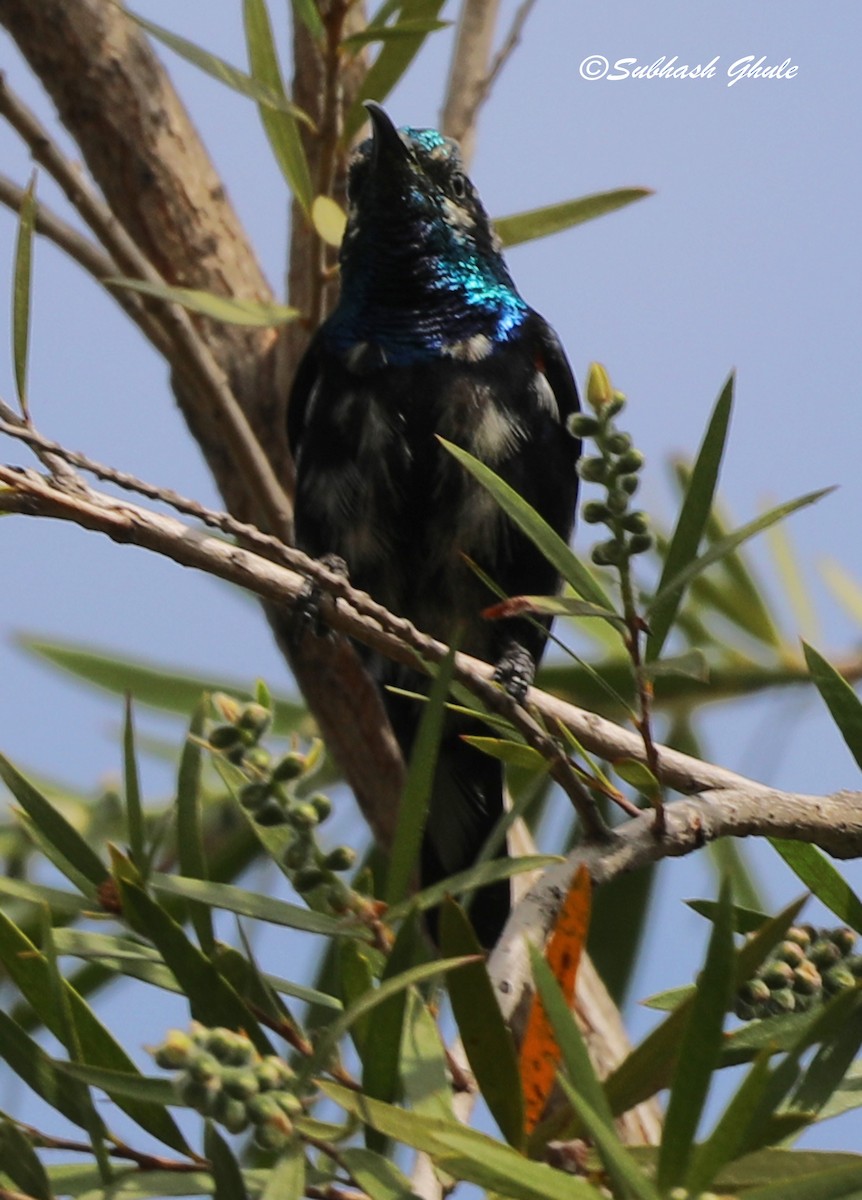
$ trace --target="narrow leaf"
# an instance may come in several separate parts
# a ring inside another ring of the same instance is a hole
[[[802,882],[823,904],[859,933],[862,933],[862,903],[841,874],[818,848],[806,843],[770,837],[769,842]]]
[[[373,1200],[419,1200],[411,1190],[409,1181],[394,1163],[388,1158],[371,1150],[359,1147],[349,1147],[339,1153],[357,1185]]]
[[[506,514],[536,546],[569,584],[580,596],[606,612],[606,619],[614,621],[618,619],[611,602],[601,586],[580,562],[565,542],[537,512],[485,464],[466,451],[442,438],[437,438],[444,447],[493,497]]]
[[[316,231],[323,241],[329,245],[338,248],[342,242],[346,226],[346,215],[340,205],[330,197],[325,195],[319,195],[314,198],[311,209],[311,220]]]
[[[52,1004],[48,960],[4,912],[0,909],[0,960],[24,997],[37,1013],[47,1028],[58,1037],[62,1038],[62,1028],[56,1006]],[[131,1059],[102,1024],[82,997],[67,981],[62,981],[74,1022],[84,1062],[131,1073],[137,1070]],[[184,1154],[189,1152],[187,1144],[173,1120],[161,1107],[129,1100],[119,1102],[124,1111],[145,1130],[167,1145]]]
[[[109,878],[107,869],[87,841],[66,819],[4,756],[0,753],[0,776],[23,809],[49,842],[72,864],[80,875],[92,885],[91,896],[95,895],[96,889]]]
[[[68,1078],[61,1072],[53,1059],[8,1015],[0,1008],[0,1057],[36,1094],[70,1121],[86,1131],[90,1128],[89,1098],[84,1087],[79,1083]]]
[[[299,1138],[294,1137],[288,1147],[281,1152],[275,1165],[268,1173],[264,1188],[260,1196],[260,1200],[300,1200],[306,1195],[305,1184],[305,1159],[303,1146]]]
[[[117,276],[108,278],[104,282],[110,285],[154,297],[169,303],[175,303],[190,311],[222,323],[253,327],[274,327],[291,323],[300,316],[299,310],[279,304],[222,296],[197,289],[192,289]]]
[[[451,1088],[448,1076],[448,1069],[439,1028],[418,991],[412,988],[407,994],[407,1003],[400,1049],[400,1062],[404,1094],[412,1111],[446,1119],[454,1119]]]
[[[851,686],[830,663],[811,646],[803,641],[803,650],[808,668],[813,681],[830,712],[858,766],[862,769],[862,703]]]
[[[29,412],[27,392],[27,371],[31,305],[32,252],[36,213],[35,189],[36,179],[34,173],[22,198],[16,241],[13,290],[13,350],[15,385],[20,408],[25,419],[29,420]]]
[[[401,901],[409,889],[416,867],[436,770],[438,754],[445,716],[445,704],[453,676],[456,647],[454,641],[439,667],[432,684],[428,703],[424,706],[417,734],[411,753],[398,816],[398,822],[391,851],[386,889],[386,901],[391,905]]]
[[[674,533],[669,546],[657,590],[660,595],[665,589],[665,599],[660,603],[655,599],[650,609],[649,632],[645,654],[648,662],[657,660],[676,616],[683,595],[684,585],[675,590],[666,591],[666,585],[694,561],[706,527],[713,501],[728,431],[733,401],[734,378],[731,374],[718,398],[689,481]]]
[[[388,917],[393,921],[402,918],[412,907],[421,912],[437,906],[448,896],[462,896],[470,893],[479,887],[489,885],[522,873],[544,869],[561,861],[560,855],[531,855],[514,858],[484,861],[439,883],[424,889],[407,900],[389,910]]]
[[[248,1193],[246,1189],[242,1171],[229,1145],[217,1130],[211,1120],[207,1119],[204,1128],[204,1152],[210,1163],[214,1187],[213,1195],[215,1200],[248,1200]]]
[[[293,109],[288,102],[276,51],[268,12],[265,0],[243,0],[243,12],[251,74],[255,83],[281,98],[283,103],[279,110],[263,104],[259,105],[260,117],[277,162],[289,186],[306,213],[310,211],[313,195],[311,175]]]
[[[722,1168],[739,1154],[751,1125],[752,1120],[760,1104],[769,1073],[769,1052],[763,1052],[757,1058],[710,1135],[703,1143],[695,1148],[686,1178],[686,1185],[691,1193],[696,1194],[707,1189]]]
[[[799,498],[776,507],[713,544],[703,555],[691,562],[661,588],[648,605],[646,614],[651,622],[653,613],[680,592],[698,575],[749,539],[800,509],[812,505],[833,491],[835,487],[828,487],[805,495]]]
[[[151,1077],[73,1062],[58,1062],[53,1063],[56,1071],[70,1079],[98,1088],[113,1098],[121,1097],[162,1106],[182,1104],[172,1081],[163,1077]]]
[[[22,1130],[11,1121],[3,1119],[0,1123],[0,1168],[26,1196],[26,1200],[54,1200],[52,1189],[44,1166],[36,1153],[30,1140]]]
[[[204,842],[201,802],[201,773],[202,753],[200,741],[203,734],[205,718],[205,702],[200,702],[193,714],[179,764],[176,807],[177,843],[180,874],[187,878],[208,879],[208,872]],[[189,905],[189,913],[203,951],[208,954],[212,953],[215,943],[212,919],[208,905],[192,900]]]
[[[125,797],[130,849],[132,857],[142,871],[146,860],[144,836],[144,820],[140,788],[140,783],[136,752],[131,695],[126,694],[124,709],[123,752]]]
[[[653,194],[649,188],[623,188],[591,195],[494,220],[494,228],[505,248],[539,238],[555,234],[573,226],[612,212]]]
[[[639,1167],[620,1140],[613,1126],[605,1123],[581,1094],[576,1091],[565,1077],[561,1077],[560,1082],[565,1095],[578,1117],[586,1127],[591,1139],[595,1142],[607,1170],[618,1183],[617,1194],[630,1196],[638,1200],[661,1200],[660,1193]],[[625,1188],[625,1192],[619,1191],[619,1185]]]
[[[862,1187],[862,1160],[859,1165],[835,1168],[810,1175],[796,1175],[762,1187],[753,1188],[745,1193],[746,1200],[858,1200]]]
[[[730,891],[726,880],[722,886],[717,915],[713,926],[705,963],[691,1005],[691,1013],[680,1047],[669,1100],[657,1169],[657,1184],[663,1192],[682,1183],[686,1177],[699,1121],[705,1104],[712,1076],[718,1064],[722,1043],[724,1016],[730,1004],[734,954]]]
[[[503,1135],[511,1145],[521,1149],[524,1143],[524,1100],[514,1039],[503,1019],[479,944],[465,911],[453,900],[449,899],[442,904],[439,927],[441,948],[446,955],[476,955],[478,959],[449,978],[449,994],[453,1012],[468,1060],[482,1094]]]

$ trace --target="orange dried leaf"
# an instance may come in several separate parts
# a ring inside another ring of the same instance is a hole
[[[575,875],[547,945],[545,957],[570,1006],[574,1000],[577,973],[589,926],[591,902],[591,880],[586,868],[582,863]],[[541,1118],[555,1081],[560,1057],[560,1051],[539,997],[535,994],[519,1054],[519,1064],[525,1102],[525,1126],[528,1133],[532,1132]]]

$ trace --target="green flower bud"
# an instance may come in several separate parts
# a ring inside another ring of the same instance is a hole
[[[841,952],[834,942],[824,937],[820,937],[811,946],[808,952],[808,957],[811,962],[822,971],[827,970],[842,958]]]
[[[240,1100],[245,1101],[256,1095],[260,1089],[256,1071],[250,1067],[238,1068],[224,1072],[222,1079],[222,1085],[225,1092],[230,1096]]]
[[[281,1123],[277,1125],[269,1124],[260,1125],[255,1129],[254,1142],[258,1148],[265,1151],[279,1151],[287,1145],[293,1133],[293,1126],[286,1114],[281,1114]]]
[[[277,1102],[282,1111],[290,1117],[294,1116],[303,1111],[303,1105],[301,1101],[294,1093],[286,1091],[281,1091],[274,1094]]]
[[[626,510],[628,506],[628,495],[620,489],[615,488],[608,494],[607,504],[612,514],[617,517],[621,516]]]
[[[201,1046],[216,1057],[221,1064],[229,1066],[243,1066],[254,1060],[256,1053],[253,1045],[244,1034],[222,1027],[208,1029],[200,1038]]]
[[[755,1007],[762,1005],[769,1000],[771,993],[769,987],[762,979],[755,978],[748,981],[739,988],[737,995],[738,1000]]]
[[[775,952],[775,957],[794,968],[798,967],[805,959],[804,952],[798,943],[788,940],[784,940],[778,947]]]
[[[594,417],[588,414],[582,413],[575,413],[568,418],[567,425],[567,429],[573,436],[581,438],[593,437],[598,433],[600,426],[599,421]]]
[[[307,761],[304,755],[294,752],[289,752],[273,767],[272,778],[278,782],[289,782],[301,776],[306,769]]]
[[[245,1102],[240,1099],[233,1098],[222,1092],[217,1098],[213,1108],[212,1116],[226,1128],[230,1133],[238,1134],[246,1130],[250,1123]]]
[[[628,550],[633,555],[640,554],[650,550],[653,544],[653,536],[649,533],[638,533],[632,535],[628,543]]]
[[[761,977],[772,992],[793,985],[793,969],[786,963],[774,960],[765,964],[761,972]]]
[[[288,811],[288,819],[298,830],[307,830],[315,827],[319,822],[319,816],[316,808],[310,801],[291,805]]]
[[[791,988],[780,988],[772,993],[766,1009],[773,1015],[783,1015],[793,1013],[796,1009],[796,998]]]
[[[247,783],[239,793],[240,804],[247,810],[254,810],[260,808],[268,798],[270,794],[270,784],[259,781]]]
[[[289,818],[280,801],[272,795],[262,804],[254,814],[254,819],[257,824],[268,827],[282,825],[288,822]]]
[[[856,935],[853,930],[846,927],[842,927],[831,931],[830,939],[838,949],[842,956],[848,955],[854,947],[856,942]]]
[[[257,771],[264,772],[268,772],[271,764],[271,754],[263,746],[254,746],[248,750],[245,757],[246,765]]]
[[[288,1063],[277,1055],[268,1055],[257,1065],[256,1075],[261,1091],[265,1091],[282,1088],[291,1084],[295,1078],[295,1073]]]
[[[611,403],[614,395],[607,370],[602,364],[594,362],[590,365],[587,382],[587,402],[594,411],[598,413],[607,405]]]
[[[645,456],[638,449],[630,449],[620,457],[616,465],[616,469],[618,473],[627,475],[636,473],[641,470],[645,462]]]
[[[256,1124],[261,1124],[268,1121],[279,1121],[284,1114],[275,1096],[267,1093],[261,1093],[249,1100],[245,1107],[250,1119]]]
[[[632,439],[629,434],[622,432],[615,432],[608,436],[605,442],[605,448],[615,455],[622,455],[632,448]]]
[[[822,978],[816,967],[809,960],[803,960],[798,966],[793,969],[794,979],[793,985],[795,992],[810,996],[819,994],[822,989]]]
[[[216,692],[211,695],[211,702],[214,709],[218,714],[222,720],[232,725],[236,724],[239,719],[241,711],[241,705],[234,697],[222,692]]]
[[[862,955],[849,955],[845,960],[844,965],[851,972],[856,980],[862,979]]]
[[[182,1103],[194,1109],[203,1115],[211,1115],[221,1093],[218,1085],[209,1084],[183,1076],[177,1083],[177,1092]]]
[[[611,513],[607,505],[602,502],[596,501],[589,501],[582,506],[581,515],[583,521],[588,524],[595,524],[605,522],[609,520]]]
[[[616,484],[619,487],[630,496],[634,494],[638,489],[640,481],[636,474],[622,474],[617,477]]]
[[[154,1060],[158,1066],[164,1069],[177,1069],[185,1066],[194,1048],[194,1043],[191,1037],[183,1031],[177,1030],[171,1030],[167,1035],[164,1043],[152,1052]]]
[[[335,881],[330,887],[327,894],[327,901],[330,907],[335,913],[340,914],[347,912],[349,908],[350,891],[344,885],[341,881]]]
[[[243,705],[239,718],[236,723],[239,728],[254,735],[256,739],[260,737],[266,732],[271,722],[271,713],[266,707],[254,702]]]
[[[606,481],[608,474],[608,469],[604,459],[596,457],[581,457],[577,464],[577,472],[581,479],[587,482],[602,483]]]
[[[847,967],[843,962],[832,967],[823,974],[823,982],[824,990],[827,994],[832,995],[844,990],[854,987],[857,981],[853,973]]]
[[[332,801],[325,793],[316,793],[310,797],[309,802],[313,807],[317,815],[317,819],[319,823],[323,822],[331,815],[332,809]]]
[[[186,1068],[190,1078],[200,1082],[206,1082],[219,1079],[221,1072],[221,1065],[215,1056],[205,1051],[199,1051],[191,1056]]]
[[[325,874],[318,867],[309,865],[301,868],[294,873],[293,883],[295,890],[300,894],[304,894],[311,891],[325,881]]]
[[[647,532],[649,524],[647,515],[643,512],[638,510],[626,514],[622,522],[623,526],[628,532],[642,534]]]
[[[788,930],[786,936],[786,940],[794,942],[798,945],[806,952],[815,937],[815,930],[810,926],[791,926]]]
[[[354,864],[356,860],[356,853],[350,846],[342,845],[334,849],[327,854],[324,860],[324,867],[329,870],[336,872],[349,870]]]
[[[593,563],[600,566],[613,565],[617,564],[620,559],[620,549],[615,539],[597,544],[591,551],[591,558]]]
[[[290,870],[296,871],[309,864],[309,860],[313,854],[314,848],[310,840],[303,836],[295,836],[285,851],[283,860],[286,867]]]
[[[241,742],[241,736],[238,730],[232,725],[221,725],[214,728],[210,731],[209,738],[209,743],[212,748],[219,750],[227,750],[235,746]]]

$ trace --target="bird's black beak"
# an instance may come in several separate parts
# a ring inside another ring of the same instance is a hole
[[[369,115],[372,127],[372,164],[375,169],[384,163],[392,166],[407,159],[409,152],[395,125],[381,105],[371,100],[365,100],[364,105]]]

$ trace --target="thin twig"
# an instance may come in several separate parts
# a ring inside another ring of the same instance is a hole
[[[499,6],[499,0],[463,0],[448,82],[440,120],[442,131],[459,142],[463,159],[468,167],[472,157],[475,141],[475,119],[478,106],[476,97],[485,77]]]
[[[229,385],[208,347],[198,335],[186,310],[174,303],[159,302],[159,311],[168,336],[205,388],[231,432],[228,442],[249,488],[254,490],[273,530],[288,541],[292,533],[292,516],[289,502]],[[62,189],[73,206],[93,231],[124,274],[162,287],[165,282],[110,210],[99,198],[83,175],[65,155],[33,113],[11,90],[0,73],[0,112],[28,146],[35,160],[43,166]]]

